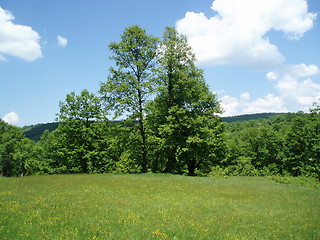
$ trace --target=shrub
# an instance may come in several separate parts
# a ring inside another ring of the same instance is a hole
[[[141,166],[140,166],[133,160],[132,155],[130,152],[126,151],[122,153],[118,162],[116,162],[115,167],[115,173],[140,173],[141,171]]]

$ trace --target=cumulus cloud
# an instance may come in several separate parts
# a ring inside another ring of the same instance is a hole
[[[240,97],[242,98],[240,99],[247,101],[245,100],[250,100],[250,94],[247,92],[243,93],[242,93]]]
[[[306,111],[311,107],[313,102],[317,102],[320,98],[320,84],[311,78],[320,74],[320,70],[318,66],[311,64],[309,65],[303,64],[289,65],[285,65],[267,73],[266,78],[272,83],[277,94],[268,94],[262,98],[259,98],[251,100],[250,94],[246,92],[241,94],[239,97],[234,97],[227,95],[221,96],[221,104],[225,112],[224,112],[222,116],[230,116],[242,114],[270,112],[284,112],[301,110]]]
[[[61,47],[65,47],[68,43],[68,40],[65,38],[59,35],[57,37],[58,45],[63,46]]]
[[[13,23],[14,17],[10,12],[0,7],[0,61],[6,60],[5,55],[7,55],[20,58],[27,61],[33,61],[37,59],[42,57],[41,47],[39,43],[40,37],[38,33],[28,26],[15,24]]]
[[[306,107],[317,101],[320,97],[320,85],[312,80],[311,77],[319,74],[320,70],[317,66],[312,64],[308,66],[309,65],[303,64],[287,65],[283,67],[277,69],[271,72],[267,73],[266,77],[270,80],[275,84],[275,88],[288,104],[297,104],[302,107]]]
[[[13,125],[19,122],[20,120],[18,114],[14,112],[9,112],[11,113],[8,113],[1,119],[5,122],[9,124]]]
[[[177,30],[181,33],[187,35],[189,42],[195,53],[199,62],[205,64],[219,65],[220,64],[234,64],[248,66],[254,68],[269,69],[279,65],[284,62],[285,58],[279,51],[276,45],[272,44],[265,35],[271,30],[282,31],[289,39],[300,39],[304,33],[313,27],[313,23],[316,18],[316,13],[308,13],[307,0],[214,0],[210,9],[214,10],[215,15],[209,18],[203,13],[187,12],[184,18],[179,20],[176,24]]]
[[[244,106],[243,113],[254,113],[273,112],[285,112],[289,110],[284,106],[283,99],[282,97],[276,96],[272,94],[268,94],[263,98],[259,98],[249,103]]]
[[[251,101],[250,94],[248,93],[243,93],[239,98],[233,97],[226,95],[221,98],[221,105],[224,110],[223,116],[232,116],[242,114],[260,113],[269,112],[287,112],[288,110],[284,105],[283,99],[281,97],[271,94],[267,94],[265,97],[256,99]]]

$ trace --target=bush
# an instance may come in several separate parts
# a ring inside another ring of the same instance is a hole
[[[279,169],[275,163],[273,163],[266,166],[264,166],[259,172],[261,173],[258,175],[265,176],[274,176],[280,173]]]
[[[285,184],[294,184],[304,186],[311,188],[316,188],[320,189],[320,181],[313,177],[309,177],[301,176],[297,177],[287,176],[283,176],[277,175],[275,176],[269,176],[268,179],[275,182]]]
[[[228,166],[227,168],[230,175],[237,176],[258,176],[259,174],[258,170],[253,166],[251,162],[253,160],[249,157],[246,157],[242,156],[237,159],[237,164]]]
[[[226,177],[228,174],[228,169],[226,168],[224,168],[220,166],[215,166],[211,168],[211,172],[207,175],[210,177]]]
[[[141,166],[139,166],[132,158],[132,154],[129,153],[131,152],[126,151],[122,153],[118,162],[116,162],[115,167],[115,173],[140,173],[141,171]]]
[[[248,157],[243,157],[243,156],[238,158],[238,159],[234,165],[230,165],[226,167],[216,166],[212,167],[211,171],[208,175],[214,177],[229,176],[258,176],[260,175],[258,170],[251,164],[252,159]]]

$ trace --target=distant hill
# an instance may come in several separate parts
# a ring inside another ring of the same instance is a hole
[[[267,119],[280,115],[287,114],[285,113],[258,113],[254,114],[249,114],[226,117],[223,117],[221,118],[223,122],[229,123],[236,122],[240,122],[252,120],[263,119]]]
[[[22,129],[25,136],[30,139],[36,141],[40,140],[41,135],[47,130],[52,131],[58,128],[59,124],[59,122],[55,122],[53,123],[49,123],[32,125],[23,127]]]
[[[22,129],[24,133],[25,136],[30,139],[36,141],[40,140],[40,138],[44,131],[47,130],[52,131],[58,128],[59,124],[59,122],[55,122],[53,123],[49,123],[32,125],[23,127]],[[227,117],[221,117],[222,121],[227,123],[240,122],[252,120],[263,119],[268,119],[275,116],[280,115],[286,113],[259,113],[255,114],[250,114],[242,115]]]

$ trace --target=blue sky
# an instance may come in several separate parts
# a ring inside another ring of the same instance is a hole
[[[0,0],[0,117],[9,123],[21,126],[40,123],[53,122],[59,110],[59,101],[63,101],[68,93],[74,91],[78,93],[84,89],[94,92],[98,91],[100,82],[105,81],[112,62],[108,59],[110,55],[107,46],[111,41],[119,41],[120,35],[126,27],[137,24],[154,36],[161,37],[166,26],[175,26],[179,32],[186,34],[198,60],[198,66],[204,69],[207,82],[211,90],[217,93],[224,109],[224,116],[263,112],[295,112],[299,110],[307,111],[314,101],[320,98],[320,16],[320,0],[314,0],[191,0],[135,1],[123,0],[111,1],[97,0],[93,1],[85,0],[52,1],[48,0]]]

